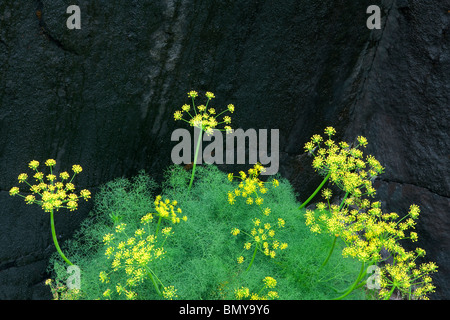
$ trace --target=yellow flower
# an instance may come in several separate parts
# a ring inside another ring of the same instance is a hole
[[[39,165],[39,162],[35,160],[32,160],[29,164],[29,166],[31,169],[36,170]]]
[[[87,201],[90,197],[91,199],[91,194],[89,190],[83,189],[85,190],[81,190],[80,192],[80,196],[84,198]]]
[[[233,104],[229,104],[227,107],[230,112],[233,113],[235,109],[234,105]]]
[[[256,293],[252,293],[250,299],[251,300],[260,300],[260,298],[258,294]]]
[[[315,146],[312,142],[307,142],[304,147],[306,151],[310,152],[310,153],[314,150]]]
[[[311,139],[312,142],[315,143],[319,143],[324,140],[323,139],[320,135],[315,134],[317,135],[313,135]]]
[[[10,189],[9,193],[12,197],[13,196],[19,193],[19,189],[18,187],[14,187]]]
[[[332,191],[331,190],[327,188],[328,189],[324,189],[322,192],[322,194],[323,198],[327,199],[327,200],[331,198],[332,194]]]
[[[244,262],[244,258],[245,257],[241,256],[237,258],[237,261],[240,265],[241,264]]]
[[[211,92],[206,92],[205,96],[209,99],[211,99],[215,98],[214,94]]]
[[[37,172],[33,177],[38,181],[43,179],[43,175],[44,176],[42,172]]]
[[[229,192],[228,195],[228,201],[232,206],[235,202],[235,195],[233,193]]]
[[[227,134],[234,132],[233,131],[233,129],[229,126],[225,126],[224,128]]]
[[[233,234],[231,235],[237,236],[240,232],[240,230],[236,228],[233,228],[231,232]]]
[[[51,167],[55,165],[56,163],[57,162],[53,159],[48,159],[47,161],[46,159],[45,165]]]
[[[270,288],[274,288],[276,286],[277,282],[274,278],[270,277],[265,277],[263,280],[263,281],[265,285],[265,287]]]
[[[188,94],[188,97],[193,98],[193,99],[197,97],[198,95],[197,91],[192,90],[192,92],[191,90]]]
[[[188,112],[190,109],[190,105],[186,104],[185,103],[182,107],[182,110],[186,112]]]
[[[324,162],[322,158],[320,157],[315,157],[312,164],[313,168],[317,170],[321,168],[322,168]]]
[[[49,202],[44,202],[42,205],[42,209],[46,212],[51,212],[49,211],[53,210],[53,204]]]
[[[236,299],[240,300],[244,298],[246,298],[250,296],[250,292],[248,288],[246,287],[242,287],[239,289],[235,289],[235,295]]]
[[[67,172],[63,172],[59,174],[61,175],[60,176],[62,180],[65,180],[69,178],[70,177],[68,173]]]
[[[162,293],[164,298],[167,299],[172,300],[174,298],[178,297],[176,293],[177,291],[174,286],[167,286],[169,287],[164,287],[163,293]]]
[[[29,195],[25,197],[25,202],[28,204],[33,204],[35,201],[35,196],[33,195]]]
[[[170,235],[172,228],[170,227],[167,227],[163,228],[161,232],[165,235],[168,236]]]
[[[410,214],[413,219],[417,219],[418,215],[419,217],[420,210],[419,206],[418,206],[414,204],[410,206],[409,214]]]
[[[231,123],[231,117],[227,116],[226,115],[223,119],[224,123],[228,124]]]
[[[177,122],[177,120],[181,120],[182,119],[182,115],[181,111],[177,110],[174,114],[174,118]]]
[[[103,292],[103,296],[106,297],[110,297],[111,295],[111,289],[107,289],[107,290]]]
[[[124,223],[120,223],[122,224],[117,225],[115,229],[116,233],[120,233],[124,231],[126,226],[126,224]]]
[[[82,167],[79,165],[74,165],[73,164],[72,169],[74,172],[75,173],[77,174],[82,172]]]
[[[76,194],[72,193],[68,195],[69,199],[75,201],[79,198],[78,197]]]
[[[99,275],[99,277],[102,283],[108,283],[109,281],[108,277],[106,273],[107,272],[101,271]]]
[[[20,184],[21,183],[25,181],[28,177],[28,175],[24,173],[22,173],[18,176],[18,180]]]
[[[206,134],[209,136],[213,135],[214,131],[212,127],[207,127],[205,130]]]
[[[366,138],[362,136],[358,136],[357,139],[358,142],[361,146],[366,147],[368,143]]]
[[[110,233],[106,234],[105,234],[103,238],[103,242],[106,244],[107,244],[114,239],[114,235]]]
[[[324,132],[329,136],[331,136],[335,134],[336,132],[336,131],[333,127],[329,126],[330,127],[326,127]]]

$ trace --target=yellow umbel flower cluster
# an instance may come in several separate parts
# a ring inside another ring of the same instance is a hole
[[[248,169],[248,174],[241,170],[236,178],[240,178],[242,180],[239,184],[237,189],[232,192],[228,192],[228,201],[230,204],[234,204],[236,200],[235,199],[240,196],[245,198],[246,203],[250,205],[253,204],[260,206],[263,204],[264,200],[260,194],[265,194],[268,190],[264,182],[258,179],[259,174],[265,171],[265,169],[260,163],[256,163],[253,168]],[[228,176],[228,180],[231,182],[235,178],[231,172]],[[280,183],[275,179],[273,179],[272,184],[275,188]]]
[[[45,163],[51,173],[45,176],[43,172],[38,171],[39,161],[33,160],[29,163],[29,167],[35,171],[33,177],[35,180],[35,184],[30,184],[28,181],[28,175],[25,173],[21,173],[18,177],[19,183],[24,183],[29,186],[30,195],[25,196],[21,195],[18,187],[11,188],[9,192],[11,196],[19,195],[24,198],[25,202],[28,204],[38,204],[46,212],[57,211],[62,208],[66,208],[72,211],[76,210],[78,206],[78,201],[81,197],[87,201],[91,196],[90,191],[85,189],[80,191],[79,195],[74,193],[75,187],[72,182],[76,174],[78,174],[82,171],[82,167],[78,165],[72,165],[73,176],[69,181],[70,175],[66,171],[59,174],[61,181],[57,181],[57,177],[53,172],[53,168],[56,164],[55,159],[48,159]]]
[[[257,163],[254,167],[249,169],[247,173],[240,171],[237,177],[242,180],[234,191],[228,193],[228,201],[232,206],[236,201],[237,196],[245,199],[245,203],[249,205],[256,204],[262,216],[255,217],[252,221],[254,225],[249,232],[244,231],[237,228],[232,228],[231,234],[237,236],[241,233],[247,236],[250,240],[244,243],[244,250],[248,250],[253,249],[253,255],[250,263],[247,269],[250,268],[258,251],[262,252],[263,254],[272,258],[276,258],[277,251],[286,249],[289,244],[281,242],[274,237],[276,233],[274,226],[280,229],[285,226],[285,221],[279,217],[276,224],[268,222],[268,218],[271,212],[270,208],[262,206],[264,202],[262,195],[268,192],[266,184],[258,178],[259,174],[265,170],[261,164]],[[279,185],[279,181],[274,178],[271,182],[272,187],[275,188]],[[242,255],[237,258],[237,262],[240,264],[244,262],[244,258]],[[231,172],[228,176],[230,183],[235,178]]]
[[[324,176],[328,176],[334,184],[336,184],[339,188],[356,196],[361,196],[366,195],[373,196],[375,191],[372,185],[372,181],[380,174],[383,173],[384,169],[379,162],[373,156],[369,155],[364,159],[363,153],[360,147],[366,147],[367,143],[367,138],[358,136],[356,146],[353,147],[346,142],[341,142],[337,143],[330,138],[336,133],[334,127],[326,127],[325,134],[329,137],[326,140],[321,136],[317,134],[312,136],[311,140],[305,144],[305,150],[314,157],[312,164],[313,168],[320,174]]]
[[[161,223],[163,218],[173,224],[177,224],[188,219],[185,215],[181,218],[176,214],[181,214],[181,208],[177,208],[177,200],[163,199],[158,195],[154,201],[156,213],[148,213],[141,218],[141,227],[135,229],[133,235],[127,232],[127,225],[124,223],[116,224],[114,233],[109,233],[104,235],[103,241],[106,246],[105,254],[108,259],[112,259],[111,268],[109,272],[103,271],[99,273],[99,278],[102,283],[109,283],[111,274],[121,270],[125,272],[126,283],[117,283],[115,289],[108,288],[104,293],[103,296],[109,299],[115,291],[119,296],[123,294],[129,300],[137,299],[137,294],[135,288],[148,278],[152,281],[155,288],[158,294],[167,299],[172,299],[176,297],[176,289],[172,286],[165,287],[151,268],[151,264],[164,257],[165,251],[163,246],[168,237],[173,234],[172,227],[164,227],[159,234]],[[152,228],[151,223],[155,215],[159,218],[156,227],[156,231]],[[163,288],[162,293],[159,287]]]
[[[206,92],[205,96],[207,99],[206,104],[202,104],[197,106],[195,104],[195,99],[198,95],[197,91],[189,91],[188,96],[192,101],[192,106],[188,104],[184,104],[180,110],[175,111],[174,116],[175,121],[181,120],[187,122],[192,126],[197,127],[209,134],[213,134],[213,129],[215,129],[229,133],[232,131],[230,124],[231,120],[231,116],[224,116],[221,122],[217,118],[226,112],[234,113],[234,104],[229,104],[226,109],[219,113],[217,113],[215,108],[208,107],[210,102],[216,96],[211,92]],[[188,115],[189,120],[183,119],[183,112]],[[222,124],[226,124],[221,130],[216,127]]]
[[[164,256],[165,252],[163,248],[157,244],[156,238],[153,234],[149,234],[142,228],[136,230],[132,236],[112,244],[113,240],[120,236],[121,234],[126,236],[126,224],[122,223],[116,227],[115,234],[109,234],[105,235],[103,241],[108,246],[105,253],[108,259],[112,259],[111,265],[112,269],[109,273],[102,271],[99,275],[101,282],[108,283],[110,274],[121,270],[125,270],[126,279],[126,283],[117,283],[116,287],[116,291],[119,295],[124,294],[129,299],[136,299],[136,292],[132,290],[143,282],[152,272],[148,265],[155,260],[160,259]],[[110,297],[111,290],[104,292],[104,297]]]
[[[274,278],[270,277],[266,277],[263,279],[264,285],[261,289],[260,289],[258,293],[251,293],[248,287],[242,287],[238,289],[235,289],[235,298],[238,300],[246,299],[248,298],[251,300],[266,300],[279,298],[277,291],[269,290],[265,295],[261,295],[262,291],[265,289],[272,289],[276,287],[277,282]]]
[[[376,265],[388,259],[380,254],[384,249],[393,262],[383,266],[380,279],[381,287],[378,295],[382,298],[389,298],[395,289],[405,296],[426,299],[426,295],[434,290],[429,273],[436,272],[437,268],[434,263],[417,266],[415,260],[425,254],[423,249],[418,248],[413,252],[407,252],[400,243],[405,240],[417,241],[418,237],[417,233],[413,231],[421,209],[415,204],[411,205],[408,213],[401,218],[396,212],[384,213],[381,209],[381,203],[377,201],[372,202],[368,199],[375,195],[376,191],[372,186],[373,177],[383,172],[383,168],[373,156],[367,156],[365,162],[361,151],[348,146],[345,142],[341,142],[338,147],[330,138],[335,132],[331,126],[324,131],[329,137],[325,144],[329,149],[321,148],[320,144],[324,139],[320,136],[315,134],[305,146],[306,150],[315,155],[312,166],[324,175],[328,175],[332,181],[346,193],[340,205],[330,203],[332,192],[329,188],[322,190],[322,196],[325,201],[317,203],[315,210],[307,209],[305,215],[306,223],[314,233],[327,233],[335,237],[331,250],[324,264],[327,262],[337,238],[342,239],[345,245],[342,251],[342,256],[356,258],[366,265]],[[358,137],[358,146],[367,146],[367,140],[363,137]]]
[[[179,217],[182,213],[182,209],[176,206],[178,205],[176,200],[171,201],[170,199],[166,199],[162,200],[162,198],[159,194],[154,201],[155,209],[156,213],[148,213],[142,218],[142,222],[147,224],[153,219],[153,215],[157,216],[158,220],[156,228],[155,235],[158,235],[160,228],[161,223],[163,219],[169,221],[173,224],[177,224],[183,221],[187,221],[187,216]]]

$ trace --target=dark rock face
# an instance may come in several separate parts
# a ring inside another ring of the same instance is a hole
[[[342,1],[338,3],[318,1],[284,1],[282,5],[271,1],[167,1],[81,2],[81,30],[68,30],[66,25],[68,1],[42,1],[10,2],[0,3],[0,172],[0,197],[2,221],[0,227],[0,299],[48,299],[50,294],[43,284],[47,259],[54,249],[50,234],[49,217],[36,207],[9,196],[8,190],[17,184],[17,174],[26,171],[29,160],[57,159],[57,171],[69,169],[72,164],[81,164],[84,170],[76,180],[77,187],[94,191],[99,185],[120,176],[132,176],[143,168],[160,181],[164,169],[171,164],[170,153],[175,143],[170,141],[170,134],[180,124],[173,121],[173,112],[186,102],[186,92],[192,89],[215,92],[214,104],[218,110],[233,102],[236,107],[232,123],[235,128],[280,129],[280,173],[291,180],[299,194],[299,200],[304,200],[321,180],[310,170],[310,159],[303,154],[303,145],[313,133],[320,133],[326,125],[336,126],[341,139],[353,139],[360,134],[369,139],[369,151],[386,166],[386,174],[380,178],[378,195],[388,211],[405,212],[412,202],[422,207],[418,245],[427,250],[429,259],[437,262],[441,270],[435,278],[437,289],[434,299],[449,299],[450,233],[448,155],[449,91],[449,16],[445,3],[433,4],[428,1]],[[61,241],[68,239],[91,208],[91,202],[81,204],[77,213],[61,212],[56,217],[56,228]],[[382,9],[382,30],[366,29],[366,7],[377,3]],[[234,166],[222,166],[225,170],[234,171]]]

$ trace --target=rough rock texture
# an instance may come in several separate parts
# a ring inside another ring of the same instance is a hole
[[[449,3],[425,1],[293,1],[209,1],[184,0],[160,1],[92,1],[79,3],[82,15],[81,30],[68,30],[66,9],[73,1],[23,1],[3,1],[0,6],[0,198],[2,219],[0,225],[0,299],[48,299],[50,294],[43,284],[48,256],[55,250],[50,235],[49,218],[38,209],[8,195],[8,190],[16,184],[17,175],[27,170],[28,161],[55,158],[58,163],[57,169],[66,170],[75,162],[83,166],[83,173],[77,179],[77,186],[94,191],[100,184],[121,176],[132,176],[143,168],[160,180],[164,169],[171,164],[170,153],[175,143],[170,141],[170,134],[179,125],[173,121],[173,112],[186,102],[186,92],[192,89],[213,91],[217,97],[214,102],[218,109],[232,102],[237,108],[232,120],[235,128],[280,129],[280,173],[291,180],[299,194],[299,200],[304,200],[320,181],[310,168],[310,159],[303,154],[303,146],[312,134],[321,132],[326,125],[335,125],[343,139],[353,139],[357,135],[365,135],[369,140],[369,152],[382,161],[386,168],[378,193],[388,211],[404,212],[413,201],[422,207],[419,245],[428,251],[428,258],[438,263],[440,271],[435,280],[438,287],[434,299],[450,299],[449,282],[450,244],[448,127],[449,119]],[[56,227],[61,242],[70,237],[90,208],[92,202],[83,203],[76,213],[62,212],[57,214]],[[382,29],[370,31],[366,27],[366,7],[378,3],[382,9]]]

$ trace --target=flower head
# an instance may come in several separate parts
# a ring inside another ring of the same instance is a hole
[[[9,193],[12,197],[13,196],[19,193],[19,189],[18,187],[14,187],[10,189]]]
[[[164,298],[167,299],[172,300],[172,299],[177,297],[176,291],[177,293],[177,291],[174,286],[167,286],[169,287],[165,287],[163,293],[162,293]]]
[[[325,134],[328,134],[326,135],[331,136],[335,134],[336,132],[336,131],[333,127],[329,126],[330,127],[326,127],[325,130]]]
[[[181,111],[177,111],[174,113],[174,117],[175,121],[183,119],[182,118],[182,113]]]
[[[72,169],[75,174],[78,174],[82,172],[82,167],[79,165],[74,165],[73,164]]]
[[[80,192],[80,196],[84,198],[87,201],[90,197],[91,199],[91,194],[89,190],[83,189],[85,190],[81,190]]]
[[[274,278],[270,277],[265,277],[263,280],[264,283],[267,288],[274,288],[276,286],[277,282]]]
[[[29,166],[31,169],[36,170],[39,165],[39,162],[35,160],[32,160],[29,164]]]
[[[251,295],[250,294],[249,288],[245,287],[242,287],[238,289],[235,289],[235,295],[236,299],[240,300],[246,298],[247,298]]]
[[[55,165],[56,165],[56,161],[53,159],[48,159],[47,161],[46,159],[45,165],[51,167]]]
[[[193,98],[193,99],[197,97],[198,95],[197,91],[192,90],[192,92],[191,90],[188,94],[188,97]]]
[[[215,98],[214,94],[211,92],[206,92],[206,94],[205,94],[208,99],[211,99]]]
[[[35,201],[36,200],[34,195],[29,195],[25,197],[25,202],[28,204],[33,204]]]
[[[18,178],[19,183],[21,183],[27,180],[28,176],[27,174],[23,173],[19,175]]]

